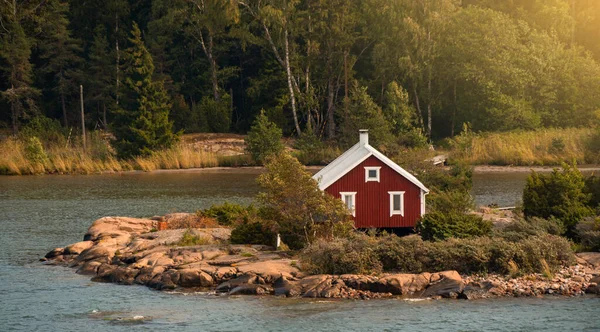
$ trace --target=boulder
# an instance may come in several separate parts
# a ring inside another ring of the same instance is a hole
[[[272,293],[272,288],[266,285],[248,284],[242,284],[229,291],[228,295],[266,295]]]
[[[586,294],[593,294],[600,295],[600,286],[596,285],[597,286],[589,286],[585,291]]]
[[[47,253],[44,257],[47,259],[53,259],[64,254],[64,248],[55,248]]]
[[[184,269],[180,271],[179,285],[183,287],[208,287],[213,286],[214,282],[212,277],[208,274],[202,271],[194,269]]]
[[[344,281],[345,285],[353,289],[358,290],[368,290],[373,291],[374,285],[378,279],[375,277],[363,275],[347,274],[340,276],[340,279]]]
[[[146,284],[149,287],[159,290],[171,290],[176,288],[179,281],[180,276],[179,271],[171,269],[164,272],[160,274],[158,274],[151,280]]]
[[[156,226],[156,221],[148,219],[144,219],[124,217],[105,217],[97,220],[89,227],[84,237],[84,241],[89,240],[96,241],[102,238],[111,238],[120,237],[126,234],[139,234],[148,232]]]
[[[477,283],[473,283],[464,287],[461,293],[457,294],[459,299],[465,299],[470,300],[486,298],[488,297],[489,291],[492,287],[490,283],[479,284]]]
[[[94,260],[107,263],[111,261],[115,254],[117,247],[113,246],[97,245],[85,250],[79,254],[76,259],[77,262],[84,262]]]
[[[455,271],[445,271],[438,273],[440,280],[433,283],[428,286],[420,295],[422,297],[431,297],[440,296],[444,298],[457,298],[459,294],[463,291],[464,287],[464,283],[461,278],[459,274]]]
[[[592,283],[600,284],[600,276],[596,276],[592,278],[591,278],[589,282]]]
[[[97,273],[98,267],[103,264],[102,263],[97,261],[87,261],[75,272],[82,275],[96,275]]]
[[[600,252],[581,252],[583,253],[578,253],[576,254],[578,258],[582,259],[590,265],[599,270],[600,266]]]
[[[148,267],[140,269],[139,272],[134,281],[134,283],[144,285],[148,284],[148,283],[158,275],[160,275],[165,271],[165,267],[161,266],[158,266],[154,267]]]
[[[70,245],[64,248],[64,253],[67,254],[78,255],[84,251],[90,248],[94,245],[94,241],[82,241]]]
[[[272,283],[281,276],[283,276],[289,279],[299,275],[300,273],[299,269],[292,264],[292,260],[286,259],[282,259],[280,260],[273,260],[251,263],[244,265],[236,266],[241,273],[251,273],[262,276],[267,283]]]
[[[246,284],[252,284],[256,283],[258,279],[256,275],[250,273],[239,276],[238,278],[237,278],[224,282],[217,286],[216,291],[217,292],[221,293],[225,292],[229,292],[233,289],[241,285]]]
[[[291,281],[282,276],[273,283],[274,295],[278,296],[282,296],[291,297],[300,295],[300,288],[297,281]]]

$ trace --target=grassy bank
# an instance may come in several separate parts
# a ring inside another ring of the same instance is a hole
[[[569,128],[567,129],[546,129],[534,131],[524,131],[499,133],[463,134],[455,139],[454,149],[451,154],[454,158],[470,164],[479,165],[503,165],[530,166],[559,165],[563,162],[570,162],[574,160],[581,164],[598,162],[590,152],[590,145],[595,144],[591,142],[597,129],[589,128]]]
[[[11,138],[0,141],[0,174],[7,175],[54,174],[89,174],[103,172],[115,172],[135,170],[150,171],[158,169],[181,169],[226,166],[243,166],[251,164],[251,159],[246,155],[234,156],[221,156],[214,153],[204,151],[182,143],[171,149],[156,152],[149,156],[125,160],[121,160],[116,158],[105,141],[98,137],[89,137],[88,142],[88,149],[84,150],[77,142],[67,145],[59,145],[55,144],[48,146],[29,141]]]

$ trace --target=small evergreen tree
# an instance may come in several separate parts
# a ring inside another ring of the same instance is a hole
[[[571,166],[564,163],[562,171],[554,169],[552,173],[547,175],[541,174],[533,171],[527,179],[527,182],[523,192],[523,211],[526,217],[538,217],[546,219],[552,217],[556,217],[563,223],[567,230],[567,235],[573,236],[576,224],[584,217],[592,214],[593,211],[587,205],[590,199],[590,195],[584,192],[585,183],[582,175],[575,165]]]
[[[427,139],[422,133],[418,120],[418,115],[415,109],[410,102],[408,92],[393,81],[387,86],[383,111],[385,118],[390,125],[392,133],[397,137],[398,143],[410,147],[414,147],[425,146],[427,143]]]
[[[340,125],[339,140],[341,148],[348,148],[353,145],[358,141],[358,134],[360,129],[369,129],[369,144],[374,147],[383,150],[392,143],[393,139],[388,122],[386,120],[381,109],[372,99],[367,92],[367,88],[358,86],[358,83],[354,82],[349,100],[348,114],[344,114]]]
[[[245,140],[247,152],[251,154],[253,159],[258,163],[262,163],[268,156],[282,152],[284,148],[283,144],[281,143],[282,131],[277,125],[270,121],[264,113],[264,110],[263,109],[254,122]]]
[[[152,58],[144,45],[139,27],[134,23],[132,32],[131,45],[125,52],[126,63],[125,74],[125,89],[122,100],[121,108],[116,111],[117,117],[114,126],[114,134],[116,139],[114,145],[120,157],[129,157],[139,155],[147,155],[158,149],[171,147],[179,138],[180,133],[173,133],[172,129],[173,123],[168,119],[169,111],[171,107],[168,96],[161,82],[152,82],[152,76],[154,69]]]
[[[114,84],[114,59],[111,57],[109,44],[107,38],[107,32],[104,25],[98,25],[94,31],[94,39],[89,51],[89,59],[86,78],[88,87],[88,98],[95,104],[91,107],[97,109],[97,117],[102,123],[105,129],[108,125],[108,110],[114,102],[113,94]]]

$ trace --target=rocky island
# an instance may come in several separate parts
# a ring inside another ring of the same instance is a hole
[[[180,218],[185,218],[187,214],[172,214],[167,216],[142,219],[123,217],[106,217],[96,220],[89,228],[82,242],[77,242],[66,247],[53,249],[42,259],[46,264],[67,266],[76,269],[77,273],[92,276],[93,281],[130,285],[137,284],[160,290],[214,291],[218,294],[272,295],[292,297],[364,299],[398,297],[421,298],[449,298],[472,299],[507,296],[541,296],[547,294],[570,296],[589,294],[600,294],[600,253],[578,253],[577,265],[564,267],[550,279],[539,274],[533,274],[515,278],[490,274],[483,276],[461,276],[457,271],[448,271],[416,274],[388,273],[377,275],[308,275],[302,271],[300,262],[291,252],[275,250],[271,247],[259,245],[237,245],[227,244],[231,230],[224,228],[169,229],[159,230],[159,222],[172,222]],[[194,238],[193,244],[182,242],[187,238]]]

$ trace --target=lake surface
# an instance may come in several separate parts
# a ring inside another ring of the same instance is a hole
[[[93,220],[107,215],[148,216],[185,211],[191,212],[227,201],[249,204],[258,189],[254,181],[260,171],[252,169],[175,172],[136,173],[84,176],[48,176],[0,177],[0,331],[128,331],[132,330],[215,331],[296,331],[318,330],[339,331],[420,331],[600,331],[600,298],[589,297],[579,298],[511,299],[476,301],[406,301],[402,300],[332,301],[245,297],[219,297],[208,294],[176,294],[157,292],[142,286],[123,286],[90,282],[89,277],[77,275],[72,269],[42,265],[38,260],[50,249],[79,241]],[[475,174],[473,192],[478,204],[514,205],[520,197],[526,174]]]

